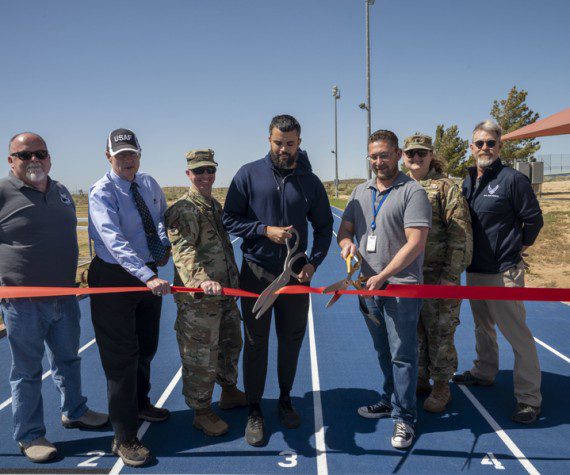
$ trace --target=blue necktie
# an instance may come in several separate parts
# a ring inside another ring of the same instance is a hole
[[[167,254],[167,250],[160,240],[150,212],[139,191],[138,190],[139,185],[135,182],[132,182],[130,189],[137,209],[141,217],[146,238],[149,250],[155,262],[158,263],[162,262]]]

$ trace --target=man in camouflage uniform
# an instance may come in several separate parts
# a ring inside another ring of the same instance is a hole
[[[214,160],[214,151],[208,150],[191,150],[187,155],[187,174],[193,186],[166,211],[165,220],[168,235],[172,245],[172,254],[175,267],[174,285],[203,288],[204,293],[178,293],[174,296],[178,309],[175,326],[183,367],[183,393],[187,404],[195,410],[194,426],[208,435],[216,436],[228,432],[228,425],[214,413],[211,407],[212,394],[215,381],[222,386],[222,394],[218,405],[222,410],[247,405],[244,393],[237,389],[237,366],[242,344],[239,312],[234,298],[221,295],[222,287],[238,288],[238,271],[229,237],[221,222],[222,207],[212,194],[217,164]]]
[[[409,175],[424,187],[432,207],[432,227],[429,232],[425,252],[423,271],[425,284],[440,285],[459,285],[460,275],[471,262],[473,243],[469,209],[459,187],[442,173],[442,164],[433,153],[432,138],[426,135],[417,133],[404,140],[404,163],[410,171]],[[449,381],[457,369],[457,354],[454,343],[454,334],[459,322],[460,299],[425,299],[418,324],[419,367],[417,395],[429,395],[423,406],[427,412],[443,412],[450,401]],[[434,387],[430,386],[430,377],[434,382]]]

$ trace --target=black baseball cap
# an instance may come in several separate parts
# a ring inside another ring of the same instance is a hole
[[[131,130],[122,128],[111,131],[108,137],[107,147],[111,156],[114,156],[123,151],[131,151],[140,153],[141,149],[137,137]]]

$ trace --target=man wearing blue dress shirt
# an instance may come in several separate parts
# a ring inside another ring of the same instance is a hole
[[[150,452],[137,438],[138,418],[155,423],[169,418],[169,410],[152,406],[148,397],[150,386],[150,365],[156,351],[158,343],[162,295],[170,292],[170,283],[158,277],[156,268],[166,264],[170,254],[170,245],[164,229],[163,217],[167,206],[165,196],[157,182],[151,176],[139,172],[141,149],[135,133],[127,129],[117,129],[110,133],[107,141],[106,154],[112,169],[91,187],[89,195],[89,236],[93,240],[96,256],[89,267],[88,280],[90,287],[127,286],[148,287],[152,292],[143,292],[91,295],[91,312],[97,342],[108,385],[109,413],[115,434],[111,451],[121,457],[124,463],[131,466],[142,466],[150,460]]]

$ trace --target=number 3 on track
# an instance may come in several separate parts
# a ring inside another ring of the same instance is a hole
[[[284,457],[284,461],[282,461],[278,462],[278,465],[283,468],[292,468],[296,466],[297,464],[297,454],[293,451],[283,451],[279,453],[280,454],[278,455]]]

